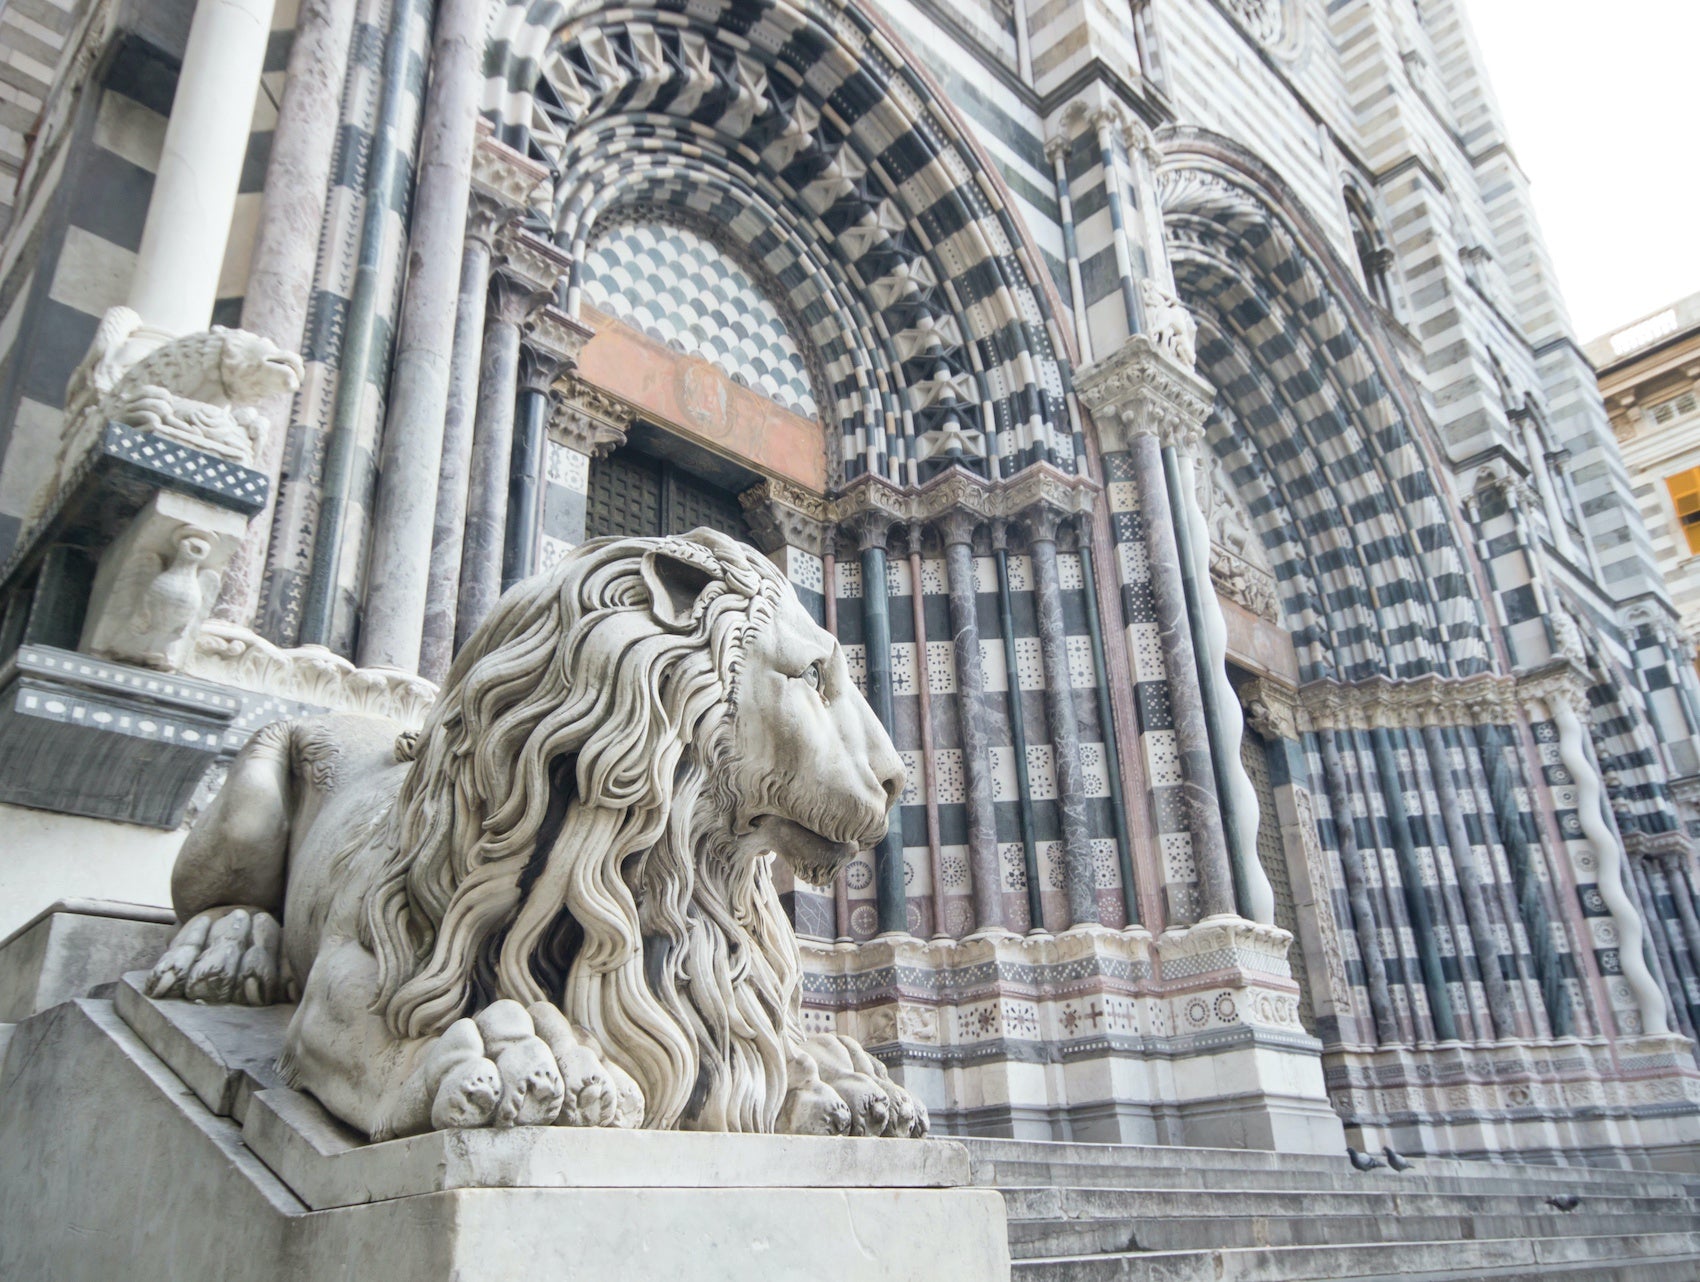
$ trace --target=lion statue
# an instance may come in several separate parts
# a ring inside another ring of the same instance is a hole
[[[255,735],[182,848],[171,884],[182,928],[147,980],[150,996],[257,1005],[297,998],[280,1065],[287,1079],[374,1139],[451,1127],[560,1124],[828,1134],[925,1134],[926,1110],[852,1039],[802,1033],[800,952],[769,874],[773,853],[818,884],[882,838],[904,777],[895,748],[852,682],[840,646],[807,615],[787,582],[761,554],[709,530],[682,537],[593,540],[507,593],[460,653],[424,726],[414,735],[379,717],[327,716],[273,724]]]
[[[256,465],[269,425],[258,407],[271,397],[298,390],[303,376],[302,360],[260,335],[219,326],[149,346],[140,316],[132,309],[118,305],[105,312],[88,352],[68,380],[64,412],[65,432],[51,481],[37,501],[38,512],[51,504],[76,463],[110,421],[138,428],[249,468]]]

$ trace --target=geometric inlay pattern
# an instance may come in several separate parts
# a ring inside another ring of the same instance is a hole
[[[602,232],[585,254],[583,292],[588,302],[679,352],[708,360],[736,381],[800,415],[815,419],[818,414],[805,360],[779,312],[742,269],[722,249],[689,229],[651,221],[620,223]]]

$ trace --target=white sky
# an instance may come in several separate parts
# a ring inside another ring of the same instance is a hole
[[[1700,4],[1695,0],[1466,0],[1466,9],[1482,49],[1515,154],[1532,185],[1536,209],[1578,337],[1584,343],[1700,289],[1700,136],[1696,136],[1696,91],[1700,86]]]

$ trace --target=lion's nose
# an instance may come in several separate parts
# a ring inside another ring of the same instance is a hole
[[[885,794],[887,810],[894,805],[903,792],[906,781],[906,773],[900,760],[893,751],[888,757],[877,765],[879,783]]]

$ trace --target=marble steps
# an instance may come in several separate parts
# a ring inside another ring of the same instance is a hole
[[[1325,1279],[1353,1279],[1357,1282],[1450,1282],[1483,1278],[1530,1282],[1692,1282],[1700,1273],[1700,1231],[1537,1238],[1517,1237],[1463,1241],[1455,1239],[1319,1247],[1299,1246],[1120,1252],[1096,1255],[1017,1259],[1013,1265],[1014,1282],[1321,1282]]]
[[[1689,1191],[1683,1176],[1664,1172],[1415,1159],[1414,1170],[1401,1174],[1382,1169],[1364,1174],[1353,1169],[1345,1157],[1276,1154],[1258,1151],[1065,1144],[1040,1141],[968,1140],[977,1181],[1005,1188],[1032,1187],[1180,1189],[1286,1192],[1424,1192],[1469,1195],[1550,1195],[1567,1192],[1656,1197],[1686,1197]]]
[[[1009,1228],[1011,1256],[1017,1260],[1062,1256],[1089,1256],[1135,1250],[1147,1252],[1260,1247],[1350,1247],[1359,1245],[1532,1238],[1613,1237],[1672,1233],[1700,1234],[1700,1215],[1635,1214],[1623,1215],[1572,1213],[1558,1224],[1549,1210],[1547,1220],[1519,1215],[1475,1216],[1468,1214],[1382,1217],[1364,1216],[1296,1215],[1276,1218],[1227,1213],[1156,1218],[1077,1221],[1015,1220],[1012,1216]]]
[[[1023,1282],[1097,1282],[1116,1278],[1150,1282],[1308,1282],[1312,1279],[1535,1277],[1562,1282],[1691,1282],[1700,1277],[1700,1203],[1689,1177],[1665,1172],[1552,1167],[1420,1159],[1409,1172],[1356,1172],[1345,1158],[1242,1150],[1165,1148],[1003,1140],[971,1140],[969,1146],[976,1182],[997,1187],[1005,1199],[1016,1278]],[[1574,1212],[1560,1212],[1545,1200],[1566,1193],[1582,1199]]]

